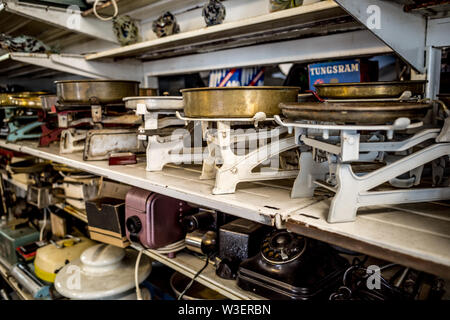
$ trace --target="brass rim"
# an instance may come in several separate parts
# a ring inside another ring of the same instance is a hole
[[[318,88],[333,87],[357,86],[361,87],[374,86],[385,86],[390,85],[394,86],[397,85],[402,86],[400,85],[419,84],[425,84],[428,82],[425,80],[413,80],[411,81],[390,81],[368,82],[361,82],[339,83],[332,83],[314,84],[314,86]]]
[[[63,80],[53,82],[56,84],[75,83],[97,83],[101,82],[108,83],[118,83],[116,82],[123,83],[140,83],[139,81],[123,80],[118,80],[98,79],[93,79],[91,80]]]
[[[207,91],[218,91],[239,90],[298,90],[298,91],[302,88],[298,87],[278,86],[237,86],[235,87],[208,87],[196,88],[182,89],[179,91],[183,93],[186,92]]]

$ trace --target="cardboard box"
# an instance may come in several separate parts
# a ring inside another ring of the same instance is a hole
[[[378,63],[374,61],[355,59],[353,60],[343,60],[331,62],[317,63],[308,65],[309,85],[309,90],[315,91],[314,84],[323,83],[340,83],[359,82],[378,81]]]

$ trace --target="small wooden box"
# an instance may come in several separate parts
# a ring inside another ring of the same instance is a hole
[[[120,199],[110,198],[98,198],[98,199],[86,201],[86,208],[88,223],[88,231],[89,229],[91,239],[106,243],[123,248],[131,245],[126,236],[125,225],[125,201]]]

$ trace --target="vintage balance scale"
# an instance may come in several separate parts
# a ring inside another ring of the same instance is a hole
[[[36,139],[40,139],[39,146],[46,146],[53,140],[51,135],[54,118],[48,114],[42,103],[41,98],[46,96],[47,92],[20,92],[16,93],[2,94],[1,103],[4,113],[2,134],[8,142],[16,142],[21,140]]]
[[[143,123],[138,130],[138,139],[147,143],[146,152],[146,158],[147,162],[146,171],[161,171],[166,164],[173,163],[201,163],[203,159],[203,150],[202,145],[194,146],[191,140],[191,135],[194,131],[194,127],[185,126],[185,121],[181,120],[176,117],[176,112],[183,110],[184,106],[183,98],[175,96],[141,96],[137,97],[130,97],[124,98],[126,107],[135,111],[136,115],[143,118]]]
[[[203,138],[207,141],[208,153],[203,162],[202,173],[200,179],[215,179],[215,185],[212,191],[213,194],[221,194],[234,193],[238,183],[246,181],[257,181],[290,178],[297,176],[299,170],[279,170],[279,166],[264,168],[257,172],[253,170],[267,161],[275,159],[277,164],[280,153],[295,148],[296,144],[293,136],[284,137],[288,130],[281,126],[275,125],[273,116],[279,113],[278,103],[283,102],[296,102],[299,88],[295,87],[260,87],[235,87],[203,88],[187,89],[181,90],[184,101],[184,115],[177,111],[178,118],[187,122],[201,122]]]
[[[300,170],[292,190],[292,197],[311,197],[317,185],[325,188],[335,194],[331,202],[328,218],[328,223],[354,221],[358,208],[373,205],[389,205],[450,199],[450,187],[445,175],[450,149],[449,117],[445,119],[444,125],[426,126],[422,121],[426,113],[433,107],[431,101],[419,99],[424,90],[425,81],[336,84],[322,84],[316,86],[318,97],[326,99],[321,101],[304,101],[296,103],[285,103],[280,105],[283,115],[288,119],[282,120],[280,116],[275,116],[277,123],[295,132],[295,140],[300,150]],[[418,187],[425,179],[424,165],[431,162],[431,183],[425,187]],[[376,168],[366,169],[355,172],[354,166],[367,162],[382,165]]]
[[[83,160],[108,160],[112,154],[126,152],[136,153],[144,151],[143,145],[136,138],[136,126],[141,123],[141,118],[126,111],[122,98],[137,95],[139,91],[138,82],[134,81],[112,80],[70,80],[68,81],[56,81],[57,97],[58,122],[60,128],[66,128],[61,132],[60,153],[64,154],[83,151]]]

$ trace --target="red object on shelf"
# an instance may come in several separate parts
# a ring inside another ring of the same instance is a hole
[[[117,154],[111,154],[109,158],[109,165],[119,165],[136,164],[137,162],[136,155],[132,153],[119,153]]]

